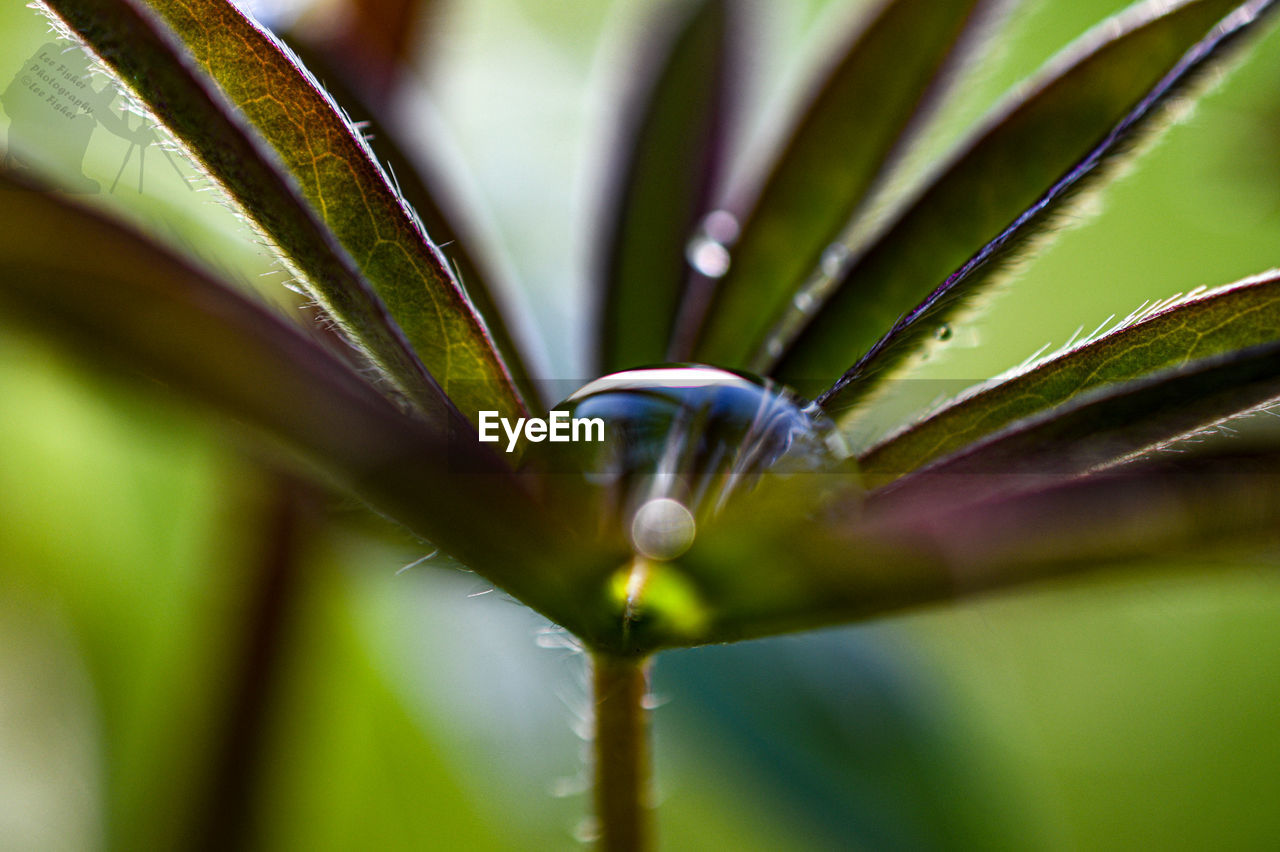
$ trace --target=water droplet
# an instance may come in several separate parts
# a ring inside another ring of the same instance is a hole
[[[709,278],[719,278],[724,276],[728,271],[731,259],[728,249],[722,244],[702,235],[698,235],[690,242],[686,250],[686,258],[689,263],[696,271]]]
[[[777,337],[772,337],[767,343],[765,349],[767,356],[774,359],[781,357],[784,350],[784,345],[781,339]]]
[[[806,291],[801,291],[794,296],[793,301],[794,308],[803,314],[807,314],[813,311],[817,305],[817,301],[813,295]]]
[[[574,839],[580,843],[586,844],[595,842],[600,839],[600,829],[598,821],[593,817],[586,817],[579,822],[574,831]]]
[[[560,473],[577,472],[581,481],[599,492],[584,510],[604,513],[598,518],[585,517],[583,522],[617,530],[641,554],[653,559],[669,559],[685,548],[705,507],[719,506],[730,493],[753,482],[754,476],[767,469],[824,470],[838,462],[826,439],[835,428],[818,412],[805,413],[802,401],[786,389],[746,375],[711,367],[686,365],[625,371],[594,380],[555,407],[573,418],[600,418],[605,424],[603,443],[530,444],[528,462]]]
[[[943,323],[934,330],[934,337],[936,341],[944,342],[951,339],[953,335],[953,331],[950,325],[946,323]]]
[[[692,544],[696,534],[696,523],[691,511],[678,501],[670,498],[657,498],[645,502],[635,514],[631,528],[631,541],[636,552],[653,560],[667,561],[682,555]]]
[[[727,246],[732,244],[738,237],[740,230],[739,221],[730,213],[723,210],[716,210],[708,214],[702,221],[701,230],[709,239]]]
[[[653,693],[648,693],[641,698],[641,706],[646,710],[655,710],[665,705],[669,699],[665,696],[660,696]]]
[[[823,253],[820,260],[820,268],[823,275],[829,278],[837,278],[841,276],[850,257],[850,249],[842,243],[832,243]]]
[[[589,789],[589,782],[583,774],[575,776],[566,776],[555,779],[552,783],[550,793],[555,798],[567,798],[582,795]]]

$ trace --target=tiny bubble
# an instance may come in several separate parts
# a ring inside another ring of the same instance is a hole
[[[731,213],[723,210],[717,210],[708,214],[703,220],[701,227],[704,234],[711,240],[725,245],[733,243],[738,238],[740,227],[738,221]]]
[[[598,821],[593,817],[588,817],[579,822],[574,831],[574,839],[581,843],[591,843],[597,841],[600,837],[600,831]]]
[[[586,792],[588,785],[585,778],[581,776],[569,776],[558,778],[554,781],[551,788],[551,795],[555,798],[567,798],[580,795]]]
[[[829,278],[839,277],[843,271],[850,254],[848,247],[841,243],[833,243],[821,255],[820,266],[822,274]]]
[[[939,341],[946,341],[952,338],[953,330],[949,324],[944,323],[937,327],[934,332],[934,338]]]
[[[632,543],[638,552],[651,559],[662,561],[670,560],[684,553],[692,543],[696,534],[696,523],[690,511],[680,502],[669,498],[656,498],[645,503],[635,514],[632,525]]]
[[[796,310],[806,314],[812,312],[816,306],[816,300],[812,294],[803,291],[796,294],[793,300],[793,305]]]
[[[641,700],[641,705],[643,709],[650,711],[655,710],[667,703],[667,698],[650,693],[644,696]]]
[[[720,243],[701,235],[694,238],[690,243],[686,251],[686,258],[696,271],[709,278],[721,278],[727,273],[730,265],[730,255],[725,246]]]

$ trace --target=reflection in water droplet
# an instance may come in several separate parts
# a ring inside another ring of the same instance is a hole
[[[953,334],[953,330],[949,324],[943,323],[936,328],[934,332],[934,338],[939,341],[946,341],[952,338]]]
[[[763,472],[824,472],[834,470],[846,457],[837,430],[816,407],[806,412],[804,402],[787,389],[746,375],[701,365],[677,365],[624,371],[592,381],[553,408],[573,418],[599,418],[604,424],[603,442],[533,442],[524,447],[523,463],[550,473],[541,480],[585,535],[598,535],[611,546],[627,547],[635,558],[609,577],[609,595],[630,626],[647,625],[688,637],[700,636],[709,618],[699,587],[683,574],[676,560],[696,543],[697,531],[734,496],[754,488]]]
[[[765,349],[767,356],[773,359],[779,358],[783,354],[784,348],[784,344],[780,338],[774,337],[767,342]]]
[[[810,292],[802,291],[795,295],[793,299],[793,305],[796,310],[806,314],[811,312],[817,307],[817,302],[814,296]]]
[[[732,491],[769,467],[797,470],[824,470],[836,461],[826,439],[835,429],[819,412],[801,411],[802,402],[786,389],[740,374],[705,366],[674,366],[623,371],[592,381],[556,407],[574,418],[601,418],[605,424],[605,442],[551,445],[547,443],[530,445],[533,457],[561,472],[574,471],[599,491],[598,505],[608,506],[614,520],[600,519],[630,537],[646,511],[664,512],[653,519],[673,519],[686,512],[690,525],[706,511],[714,511]],[[673,558],[659,555],[674,546],[655,546],[651,558]]]
[[[690,242],[686,249],[686,258],[689,264],[699,273],[709,278],[721,278],[727,273],[730,265],[731,259],[728,249],[722,244],[699,234]]]
[[[692,545],[696,532],[696,522],[691,512],[679,501],[668,498],[657,498],[645,502],[635,514],[631,528],[631,541],[636,552],[653,560],[666,561],[673,559],[684,553]]]
[[[847,246],[842,243],[832,243],[823,253],[820,260],[820,267],[823,275],[829,278],[838,278],[842,274],[850,256],[850,251]]]

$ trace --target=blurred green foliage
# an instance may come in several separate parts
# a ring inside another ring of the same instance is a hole
[[[1280,579],[1243,556],[1168,566],[1106,582],[1064,583],[821,634],[665,654],[654,687],[668,702],[656,715],[665,849],[975,848],[1261,848],[1280,834],[1280,725]],[[161,849],[205,826],[255,593],[246,575],[270,534],[264,521],[279,480],[234,429],[192,418],[164,395],[126,391],[0,324],[0,847]],[[284,608],[279,682],[263,696],[264,742],[240,775],[257,838],[271,849],[570,849],[581,798],[571,795],[583,770],[570,720],[586,706],[581,656],[534,640],[547,626],[474,580],[430,563],[396,574],[423,552],[352,507],[336,503],[306,534],[305,557]],[[1273,158],[1280,126],[1280,38],[1273,37],[1108,195],[1096,220],[1063,236],[975,328],[959,329],[949,357],[926,365],[900,395],[903,412],[928,403],[938,383],[985,378],[1141,302],[1276,266],[1280,234],[1280,177]],[[585,213],[575,186],[602,154],[585,144],[620,79],[586,88],[590,70],[618,67],[622,32],[642,21],[642,2],[584,4],[580,15],[541,0],[452,3],[433,37],[431,91],[493,219],[489,242],[504,247],[528,287],[553,375],[581,374],[582,282],[566,277]],[[131,166],[116,192],[89,196],[249,283],[270,268],[246,227],[152,156],[139,194]],[[936,152],[1004,89],[1121,2],[1042,0],[1014,19],[1007,49],[970,81],[936,141]],[[765,54],[813,60],[803,46],[822,33],[821,3],[772,4]],[[14,68],[46,39],[42,20],[12,3],[0,10],[0,58]],[[99,132],[84,162],[85,175],[108,187],[126,143]],[[275,278],[261,286],[286,304]],[[776,102],[762,86],[754,101]]]

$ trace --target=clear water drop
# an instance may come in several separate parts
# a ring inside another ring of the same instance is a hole
[[[832,243],[822,254],[820,261],[820,268],[823,275],[832,279],[840,277],[844,271],[850,257],[850,249],[842,243]]]
[[[950,340],[953,335],[953,329],[949,324],[943,323],[936,328],[933,335],[935,340],[942,342]]]
[[[685,252],[687,262],[699,273],[709,278],[716,279],[723,277],[728,272],[731,262],[731,255],[729,249],[739,234],[739,222],[733,215],[723,210],[716,210],[704,217],[695,236],[687,244]]]
[[[701,234],[692,239],[686,249],[686,261],[699,273],[709,278],[716,279],[723,277],[729,270],[731,259],[728,249],[724,245]]]
[[[631,541],[636,552],[650,559],[658,561],[668,561],[681,555],[691,546],[696,534],[696,522],[693,515],[685,505],[674,499],[662,497],[647,501],[635,512],[631,527]]]
[[[801,291],[794,296],[793,301],[793,305],[795,309],[803,314],[810,314],[817,306],[817,300],[812,294],[806,291]]]
[[[573,833],[574,839],[578,842],[584,844],[589,844],[594,843],[600,839],[601,835],[600,827],[598,821],[593,817],[585,817],[575,827]]]
[[[592,443],[530,444],[527,461],[556,473],[571,473],[596,492],[583,512],[599,511],[611,514],[588,522],[616,529],[639,552],[657,560],[674,558],[668,554],[685,548],[684,535],[691,541],[698,520],[739,488],[748,487],[765,469],[791,472],[825,470],[840,462],[830,437],[838,432],[819,412],[802,410],[804,402],[788,390],[750,376],[707,366],[682,365],[624,371],[592,381],[555,407],[573,418],[600,418],[605,423],[605,441]]]
[[[735,242],[741,230],[737,218],[725,210],[716,210],[708,214],[702,221],[701,230],[709,239],[727,246]]]

